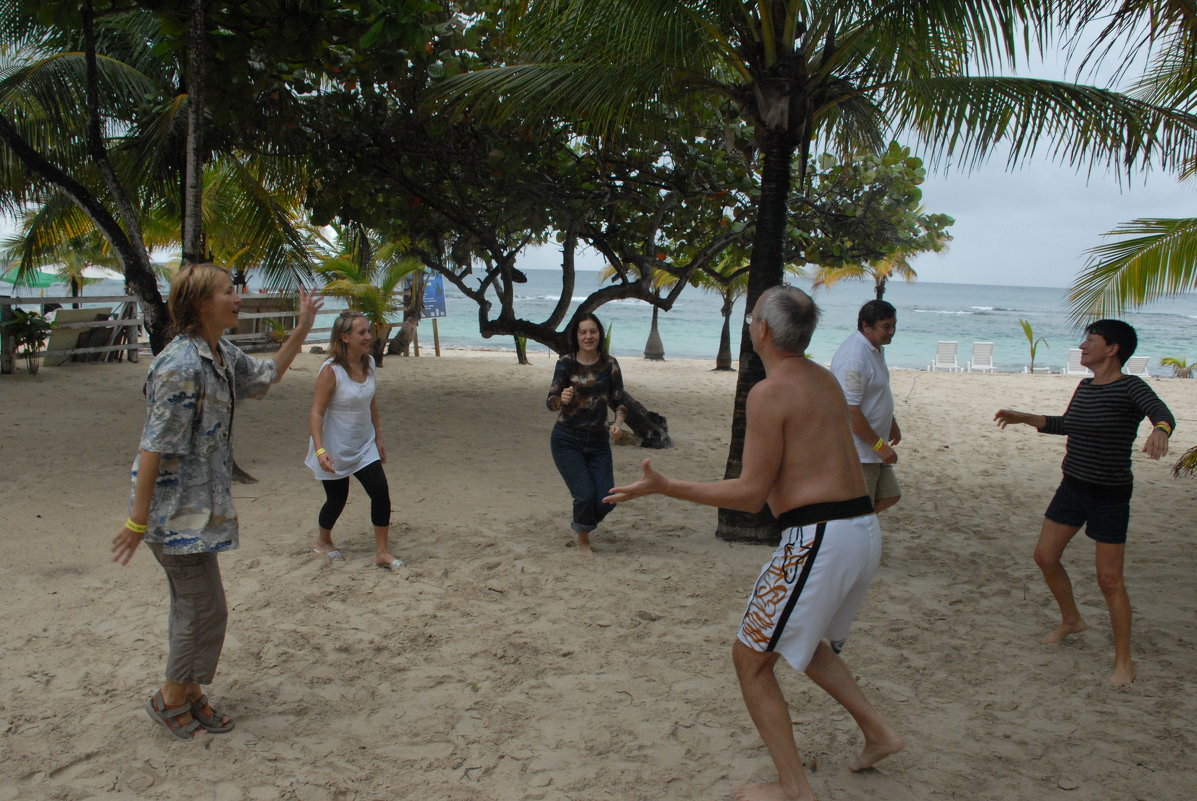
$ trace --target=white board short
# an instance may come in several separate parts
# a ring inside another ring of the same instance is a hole
[[[827,639],[836,653],[840,651],[880,562],[881,535],[875,514],[867,513],[860,516],[794,525],[784,529],[780,543],[758,578],[737,634],[738,640],[756,652],[779,652],[796,670],[805,671],[820,640]],[[788,516],[805,510],[795,510],[780,517],[784,525]]]

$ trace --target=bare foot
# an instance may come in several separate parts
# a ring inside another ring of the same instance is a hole
[[[1040,640],[1040,644],[1051,644],[1060,642],[1067,636],[1085,631],[1089,627],[1082,619],[1074,622],[1068,622],[1062,623]]]
[[[578,548],[580,556],[586,558],[590,558],[594,555],[590,545],[589,537],[589,533],[578,533]]]
[[[768,782],[741,786],[733,788],[732,796],[735,801],[804,801],[802,800],[813,801],[813,795],[808,788],[806,792],[799,794],[793,794],[786,791],[779,782]]]
[[[866,740],[865,746],[856,760],[849,764],[849,769],[854,772],[871,768],[879,761],[902,750],[905,744],[904,738],[892,729],[886,732],[885,736],[877,740],[871,741]]]
[[[396,561],[402,562],[402,560],[396,557],[388,551],[382,551],[380,552],[376,552],[375,559],[375,564],[384,567],[389,567]]]
[[[1133,683],[1136,677],[1136,670],[1133,660],[1125,664],[1116,664],[1114,671],[1108,682],[1113,686],[1127,686]]]

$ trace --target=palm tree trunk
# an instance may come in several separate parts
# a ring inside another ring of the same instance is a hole
[[[652,308],[652,314],[650,332],[645,347],[644,354],[644,358],[648,360],[654,360],[665,361],[665,353],[662,340],[659,333],[658,324],[658,317],[659,309],[655,304]]]
[[[188,101],[184,180],[185,184],[181,258],[184,265],[206,261],[203,244],[202,200],[203,162],[203,121],[205,85],[204,66],[205,40],[205,23],[204,0],[190,0],[190,22],[187,45],[187,85]]]
[[[735,299],[729,294],[724,294],[721,314],[723,319],[715,368],[716,371],[732,371],[732,362],[730,344],[730,319]]]
[[[786,225],[787,203],[791,185],[791,165],[796,147],[795,137],[786,132],[764,131],[762,177],[757,221],[752,247],[746,303],[748,309],[753,309],[757,300],[767,289],[783,283],[783,240]],[[742,457],[746,431],[746,399],[751,388],[764,377],[764,367],[752,347],[750,337],[745,326],[742,331],[739,368],[734,405],[731,438],[724,478],[737,478],[742,471]],[[749,513],[720,508],[716,536],[723,540],[775,544],[779,539],[779,529],[776,521],[768,511]]]
[[[886,290],[887,279],[886,277],[879,277],[876,279],[875,290],[875,299],[882,301]]]

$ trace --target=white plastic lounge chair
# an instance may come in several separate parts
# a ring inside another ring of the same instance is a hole
[[[1069,375],[1092,376],[1092,372],[1081,364],[1081,351],[1079,348],[1069,349],[1067,363],[1062,374]]]
[[[1124,372],[1129,375],[1136,375],[1144,378],[1149,377],[1148,366],[1150,362],[1150,357],[1142,356],[1133,356],[1129,358],[1124,366]]]
[[[928,366],[928,371],[943,370],[954,372],[962,370],[956,360],[956,354],[958,343],[954,341],[938,341],[936,347],[935,360]]]
[[[974,342],[972,345],[972,354],[967,366],[968,372],[985,372],[994,373],[996,369],[992,359],[994,347],[994,342]]]

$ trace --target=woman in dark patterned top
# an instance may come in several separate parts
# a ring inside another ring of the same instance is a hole
[[[569,334],[570,352],[558,360],[547,399],[547,408],[559,413],[551,437],[551,448],[554,461],[573,498],[572,529],[577,535],[579,551],[586,556],[592,556],[589,534],[615,506],[602,501],[614,485],[613,464],[609,436],[619,440],[626,411],[623,401],[623,381],[618,362],[605,351],[603,324],[592,314],[583,314],[575,320]],[[614,423],[607,423],[607,407],[615,410]]]
[[[1002,409],[994,416],[1000,428],[1012,423],[1028,424],[1043,433],[1066,435],[1066,452],[1062,465],[1063,479],[1046,512],[1034,557],[1059,607],[1062,623],[1041,640],[1050,644],[1087,629],[1074,600],[1070,579],[1060,560],[1064,550],[1082,525],[1095,544],[1097,580],[1107,603],[1114,637],[1115,661],[1111,684],[1126,685],[1136,678],[1130,643],[1132,611],[1123,577],[1123,561],[1132,489],[1131,450],[1140,422],[1146,415],[1154,426],[1142,450],[1155,460],[1165,455],[1175,420],[1168,408],[1142,379],[1120,372],[1138,344],[1133,327],[1119,320],[1100,320],[1087,327],[1080,363],[1092,371],[1095,377],[1081,380],[1063,416],[1045,416]]]

